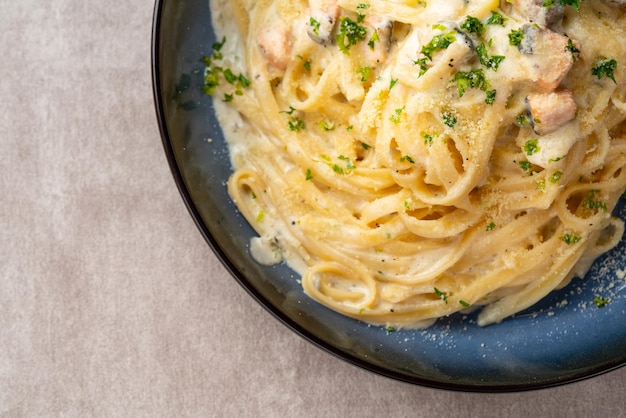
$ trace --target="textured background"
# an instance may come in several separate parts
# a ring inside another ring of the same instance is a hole
[[[101,417],[256,416],[349,417],[394,416],[429,417],[445,415],[490,417],[517,416],[582,417],[626,417],[624,390],[626,368],[586,381],[554,389],[501,395],[456,393],[411,386],[362,371],[322,351],[298,337],[258,306],[219,264],[200,235],[187,212],[170,175],[160,141],[152,100],[150,65],[152,0],[121,0],[110,2],[91,0],[0,0],[0,417]]]

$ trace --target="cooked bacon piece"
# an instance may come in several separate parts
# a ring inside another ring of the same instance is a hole
[[[527,99],[532,119],[535,132],[540,135],[543,135],[554,131],[575,118],[577,107],[571,91],[567,90],[561,90],[548,93],[537,93],[529,95]]]
[[[524,35],[523,42],[519,45],[519,49],[526,57],[525,61],[530,79],[535,82],[540,89],[546,91],[552,91],[559,85],[572,67],[574,60],[572,53],[568,49],[568,44],[569,38],[564,35],[545,29],[538,28],[534,25],[523,25]]]
[[[381,63],[385,61],[390,48],[393,32],[393,22],[387,18],[374,15],[367,15],[362,23],[371,30],[368,30],[368,41],[366,42],[367,54],[371,60],[377,63]]]
[[[280,20],[270,26],[261,27],[257,33],[257,42],[263,54],[267,59],[269,64],[275,68],[281,70],[285,70],[290,60],[290,56],[291,46],[289,29],[285,23]]]

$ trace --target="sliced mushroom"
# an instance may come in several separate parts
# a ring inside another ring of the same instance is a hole
[[[307,33],[312,40],[322,45],[326,45],[332,42],[332,34],[340,13],[340,8],[336,1],[337,0],[309,0],[310,17],[308,24]]]
[[[554,27],[560,23],[564,15],[565,6],[564,6],[557,2],[554,2],[555,4],[547,6],[545,0],[512,0],[513,7],[518,10],[518,12],[527,18],[531,22],[544,27]]]
[[[567,123],[575,118],[577,107],[572,92],[568,90],[561,90],[548,93],[535,93],[528,96],[527,100],[529,107],[534,130],[538,135],[544,135],[555,131]]]

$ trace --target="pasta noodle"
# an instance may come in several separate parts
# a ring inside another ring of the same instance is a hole
[[[538,1],[450,0],[446,1],[398,0],[212,0],[214,24],[220,40],[207,60],[206,91],[212,95],[229,145],[235,171],[227,185],[233,201],[259,235],[251,244],[251,252],[262,263],[288,262],[300,275],[305,293],[331,309],[369,323],[398,327],[422,327],[455,312],[480,308],[479,325],[493,324],[529,307],[576,276],[583,277],[594,259],[616,245],[623,235],[624,223],[610,214],[626,188],[626,77],[625,7],[621,0]]]

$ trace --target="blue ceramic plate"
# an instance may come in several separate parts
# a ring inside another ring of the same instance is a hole
[[[188,209],[208,243],[234,277],[260,303],[290,328],[318,346],[359,367],[402,381],[444,389],[484,392],[503,392],[543,388],[588,378],[619,367],[626,364],[626,241],[597,262],[585,280],[575,280],[566,288],[550,296],[538,305],[499,324],[483,328],[478,327],[473,316],[456,315],[440,320],[430,329],[389,332],[340,315],[318,304],[304,295],[293,271],[283,265],[269,267],[256,264],[249,255],[248,244],[254,232],[240,215],[229,198],[225,185],[231,171],[227,148],[213,110],[211,98],[202,94],[203,68],[202,57],[210,54],[214,39],[208,0],[156,0],[152,45],[153,85],[157,114],[165,150],[173,175]],[[611,300],[607,306],[599,308],[592,302],[597,295]],[[615,215],[626,218],[623,200]]]

